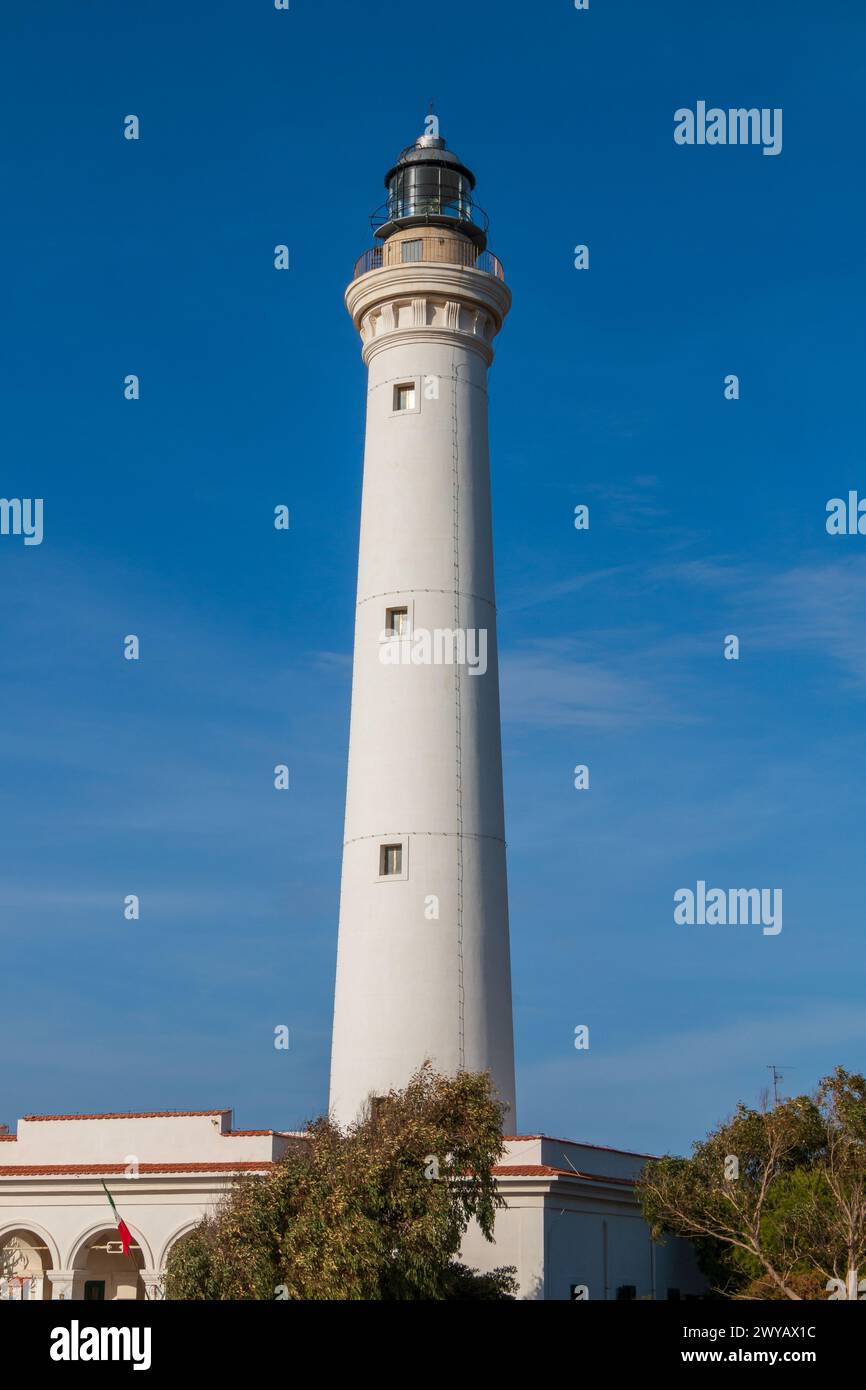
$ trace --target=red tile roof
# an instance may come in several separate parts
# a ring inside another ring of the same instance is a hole
[[[539,1164],[527,1164],[523,1165],[495,1165],[492,1171],[494,1175],[506,1177],[541,1176],[557,1176],[561,1171],[552,1166]]]
[[[232,1173],[243,1171],[266,1171],[274,1166],[272,1160],[261,1160],[254,1162],[189,1162],[167,1163],[139,1163],[138,1170],[139,1174]],[[84,1163],[61,1165],[20,1165],[0,1164],[0,1177],[125,1174],[128,1165]]]
[[[223,1132],[219,1137],[236,1137],[257,1136],[299,1138],[308,1138],[308,1131],[279,1131],[271,1129],[248,1129],[246,1130],[231,1130]]]
[[[141,1175],[154,1175],[213,1173],[234,1173],[244,1171],[268,1171],[275,1165],[271,1160],[235,1162],[211,1162],[141,1163],[137,1169]],[[26,1165],[0,1164],[0,1177],[100,1175],[120,1175],[127,1171],[126,1165],[117,1163],[83,1163],[59,1165]],[[497,1165],[493,1170],[494,1176],[503,1178],[534,1177],[566,1178],[592,1182],[611,1183],[627,1186],[633,1185],[630,1179],[582,1172],[540,1164]]]
[[[22,1118],[28,1122],[39,1121],[63,1121],[123,1119],[189,1117],[196,1116],[220,1116],[232,1113],[230,1108],[218,1110],[146,1112],[120,1112],[73,1114],[39,1115],[26,1115]]]
[[[634,1186],[632,1179],[584,1172],[566,1168],[559,1168],[542,1164],[519,1164],[517,1165],[498,1165],[493,1168],[493,1175],[499,1177],[563,1177],[595,1182],[612,1183],[628,1186]]]

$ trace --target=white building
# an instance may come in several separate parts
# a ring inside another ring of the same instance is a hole
[[[287,1132],[232,1130],[230,1110],[116,1115],[27,1116],[19,1122],[17,1135],[0,1136],[0,1299],[140,1299],[161,1297],[167,1254],[219,1201],[240,1173],[266,1173],[290,1145],[304,1142],[302,1136]],[[495,1245],[486,1242],[476,1227],[468,1231],[461,1258],[483,1271],[510,1264],[518,1270],[521,1297],[533,1299],[685,1298],[703,1288],[690,1246],[678,1241],[654,1247],[634,1201],[632,1182],[645,1156],[538,1136],[509,1137],[496,1181],[508,1207],[497,1215]],[[129,1255],[124,1255],[103,1182],[133,1237]]]
[[[504,1265],[517,1269],[519,1297],[526,1299],[593,1301],[601,1300],[674,1299],[699,1297],[706,1286],[689,1243],[675,1238],[654,1244],[635,1200],[633,1183],[648,1155],[536,1135],[507,1138],[502,1164],[495,1169],[498,1190],[508,1206],[496,1215],[494,1244],[488,1243],[476,1226],[469,1228],[460,1257],[471,1267],[488,1272]]]
[[[489,1070],[515,1126],[513,1041],[487,422],[487,372],[511,299],[500,263],[486,250],[486,220],[473,200],[474,177],[433,130],[405,151],[386,177],[388,208],[378,224],[379,245],[362,257],[346,294],[368,369],[368,403],[330,1100],[335,1119],[349,1124],[369,1098],[398,1087],[428,1058],[440,1071]],[[265,1173],[300,1136],[278,1131],[233,1131],[230,1111],[25,1117],[14,1135],[0,1136],[0,1298],[125,1298],[159,1297],[168,1253],[220,1199],[238,1173]],[[521,1297],[534,1300],[692,1297],[704,1287],[690,1247],[679,1241],[654,1247],[635,1203],[633,1181],[646,1156],[537,1136],[510,1137],[496,1179],[508,1206],[497,1215],[494,1246],[470,1229],[462,1258],[475,1268],[517,1267]],[[103,1181],[134,1238],[129,1255],[123,1254]]]
[[[159,1297],[168,1252],[212,1210],[238,1174],[265,1173],[298,1136],[277,1132],[232,1130],[230,1110],[220,1111],[26,1117],[19,1121],[17,1135],[0,1135],[0,1299],[127,1299]],[[103,1182],[134,1239],[129,1254],[124,1254]]]

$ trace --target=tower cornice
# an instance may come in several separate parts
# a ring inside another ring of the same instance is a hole
[[[417,263],[375,269],[353,280],[346,289],[345,302],[363,342],[362,356],[367,363],[385,345],[415,341],[461,342],[463,346],[479,352],[489,365],[493,357],[492,340],[499,331],[511,305],[511,292],[503,280],[486,272],[449,264]]]

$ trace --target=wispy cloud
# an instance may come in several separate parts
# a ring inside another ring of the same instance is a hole
[[[594,585],[619,576],[627,572],[626,567],[616,566],[587,572],[571,576],[563,580],[542,584],[531,585],[519,590],[504,603],[499,606],[502,613],[511,614],[554,601],[567,595],[579,592]]]
[[[660,480],[654,475],[638,475],[623,483],[606,482],[585,484],[584,489],[591,501],[597,499],[611,520],[615,522],[618,529],[628,531],[656,528],[661,520],[669,515],[669,510],[656,495]]]
[[[854,554],[775,571],[769,564],[728,562],[723,558],[712,558],[654,567],[651,574],[654,582],[676,582],[712,591],[727,604],[733,621],[739,623],[754,647],[779,651],[811,650],[822,653],[843,667],[856,686],[866,684],[866,556]]]
[[[539,641],[508,652],[502,656],[502,708],[504,723],[541,727],[586,726],[600,728],[632,728],[655,722],[679,722],[690,717],[676,706],[672,698],[646,675],[637,673],[634,652],[625,652],[617,665],[582,659],[577,642]]]

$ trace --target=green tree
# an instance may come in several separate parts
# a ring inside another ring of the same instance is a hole
[[[656,1238],[667,1232],[693,1239],[701,1267],[712,1286],[721,1296],[793,1299],[826,1297],[831,1279],[855,1298],[859,1271],[866,1262],[866,1080],[839,1067],[821,1082],[814,1095],[787,1099],[771,1109],[754,1110],[740,1104],[733,1116],[695,1145],[691,1159],[668,1156],[646,1165],[637,1188],[643,1212]]]
[[[502,1108],[486,1075],[438,1076],[426,1065],[402,1091],[389,1093],[345,1133],[324,1117],[308,1126],[304,1143],[289,1151],[266,1176],[241,1178],[215,1215],[205,1221],[170,1253],[165,1294],[173,1299],[500,1299],[513,1297],[514,1281],[509,1269],[479,1275],[456,1262],[463,1235],[472,1219],[491,1240],[496,1209],[501,1206],[492,1171],[502,1152]]]

